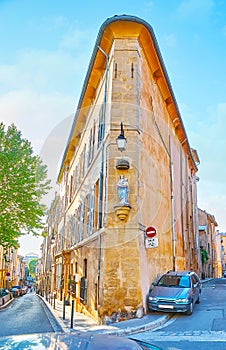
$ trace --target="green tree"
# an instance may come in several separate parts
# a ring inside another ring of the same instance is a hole
[[[36,266],[38,259],[36,258],[32,259],[31,259],[28,264],[28,268],[30,276],[32,276],[33,280],[35,278],[35,274]]]
[[[204,264],[207,263],[208,259],[209,259],[207,251],[202,247],[200,247],[201,257],[201,259]]]
[[[44,216],[47,208],[40,202],[44,194],[48,193],[50,186],[50,180],[47,179],[47,167],[43,165],[41,159],[37,156],[33,154],[33,150],[29,141],[23,138],[21,132],[17,130],[16,126],[13,124],[6,128],[3,123],[0,123],[0,245],[6,248],[13,247],[18,248],[18,238],[22,235],[29,233],[39,236],[39,230],[44,228]]]

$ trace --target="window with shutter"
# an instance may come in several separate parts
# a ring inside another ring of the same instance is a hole
[[[80,220],[80,231],[79,233],[80,241],[84,239],[84,214],[85,202],[83,201],[81,205]]]
[[[92,129],[90,130],[89,141],[88,156],[88,164],[89,166],[92,161],[93,157],[92,158],[93,154],[92,150],[93,144],[93,131]]]
[[[73,227],[74,225],[73,232],[73,243],[76,244],[77,242],[77,214],[78,210],[76,208],[75,213],[73,217],[74,217],[74,223]]]
[[[98,132],[98,141],[97,148],[99,148],[101,144],[103,132],[103,113],[104,109],[103,106],[104,108],[103,104],[100,109],[99,117]]]

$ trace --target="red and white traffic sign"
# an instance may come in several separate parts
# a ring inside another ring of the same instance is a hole
[[[157,232],[156,228],[153,226],[149,226],[151,227],[147,227],[146,230],[146,235],[148,238],[152,238],[156,236]]]

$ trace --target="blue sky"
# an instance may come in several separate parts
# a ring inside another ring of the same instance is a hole
[[[0,0],[0,30],[1,34],[0,67],[0,116],[5,124],[15,123],[25,137],[31,141],[35,152],[41,154],[45,162],[54,162],[53,173],[56,172],[69,131],[73,115],[75,111],[96,39],[100,27],[106,19],[115,15],[127,14],[137,16],[145,20],[153,27],[173,89],[191,146],[197,150],[200,157],[198,191],[198,204],[200,208],[214,215],[218,223],[220,231],[226,231],[226,166],[225,162],[226,138],[226,66],[225,62],[226,52],[226,2],[222,0],[115,0],[111,2],[104,1],[44,0]],[[26,237],[21,244],[21,254],[31,251],[40,253],[38,240]],[[55,145],[54,151],[49,148],[54,139]],[[52,159],[47,157],[51,153]]]

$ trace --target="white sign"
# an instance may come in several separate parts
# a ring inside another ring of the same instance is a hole
[[[145,240],[145,244],[146,248],[153,248],[158,247],[158,238],[156,237],[152,237],[154,238],[146,238]]]

